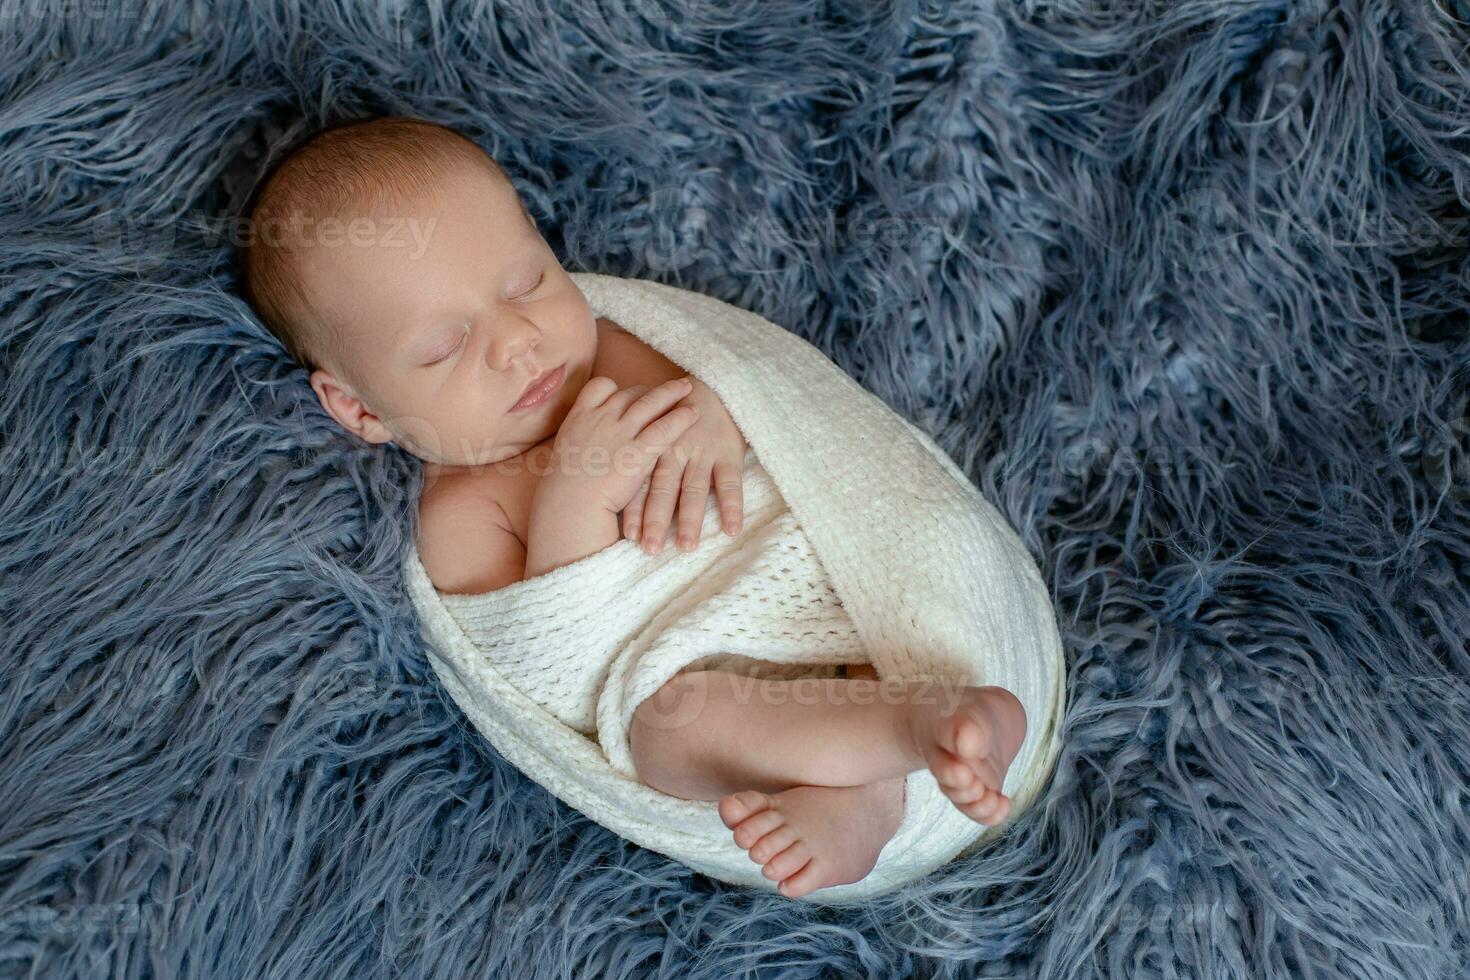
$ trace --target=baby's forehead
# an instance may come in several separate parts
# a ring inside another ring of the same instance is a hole
[[[341,200],[336,210],[345,219],[364,217],[371,219],[402,218],[427,214],[448,204],[478,195],[503,193],[500,182],[487,170],[460,165],[451,170],[430,179],[416,173],[389,171],[354,194]]]
[[[344,304],[357,310],[381,300],[380,288],[413,292],[414,286],[396,274],[408,258],[431,279],[444,274],[442,265],[429,272],[428,263],[454,261],[437,243],[446,229],[438,223],[445,217],[470,217],[469,209],[456,209],[455,202],[488,189],[494,175],[470,176],[469,182],[447,182],[434,190],[433,197],[413,193],[412,186],[398,187],[393,196],[363,201],[360,206],[336,209],[325,222],[307,236],[314,246],[298,253],[298,270],[313,305],[336,308]],[[536,255],[535,241],[542,241],[538,225],[512,183],[506,180],[494,189],[498,222],[510,221],[517,226],[512,234],[493,236],[503,259],[518,267],[520,253]],[[468,236],[483,237],[486,225],[479,218],[456,222],[456,228],[444,242],[465,243]]]
[[[425,221],[464,213],[467,201],[490,201],[499,221],[523,222],[523,228],[539,235],[539,226],[521,196],[508,176],[483,168],[462,167],[459,172],[427,188],[412,180],[401,181],[383,196],[363,203],[359,211],[373,221]]]
[[[381,180],[352,181],[356,186],[328,206],[316,211],[316,227],[306,229],[306,243],[333,247],[304,249],[299,255],[301,276],[307,279],[342,273],[345,263],[355,262],[360,254],[371,266],[412,252],[417,256],[426,251],[427,239],[443,231],[444,219],[469,215],[465,201],[491,202],[497,224],[509,222],[516,226],[514,238],[542,239],[538,225],[510,177],[487,157],[482,164],[461,160],[437,172],[395,168],[378,175]],[[393,250],[370,247],[381,244]]]

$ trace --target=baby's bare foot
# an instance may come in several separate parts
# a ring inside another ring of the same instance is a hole
[[[1010,692],[997,686],[946,688],[934,683],[926,696],[916,699],[909,722],[916,749],[925,760],[943,792],[966,815],[980,823],[991,826],[1004,821],[1011,809],[1011,799],[1001,792],[1005,776],[1026,734],[1026,714],[1021,702]]]
[[[761,867],[764,877],[778,882],[778,891],[793,899],[820,888],[859,881],[871,871],[884,844],[893,836],[902,820],[905,782],[899,777],[862,785],[835,787],[802,785],[773,794],[749,790],[727,795],[718,802],[721,819],[732,829],[735,842]]]

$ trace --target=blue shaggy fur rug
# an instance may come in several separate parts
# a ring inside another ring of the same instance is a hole
[[[0,1],[0,626],[0,975],[59,977],[1269,977],[1454,978],[1470,972],[1470,405],[1467,401],[1470,198],[1470,11],[1447,0],[975,0],[953,3],[684,2],[123,3]],[[814,342],[862,384],[937,437],[1021,532],[1052,589],[1066,645],[1071,696],[1057,772],[1040,801],[982,853],[863,908],[827,909],[719,884],[613,836],[518,774],[464,720],[432,674],[400,578],[421,484],[416,459],[342,433],[236,292],[231,223],[271,154],[329,122],[382,114],[417,114],[460,128],[505,164],[567,268],[669,281],[755,310]]]

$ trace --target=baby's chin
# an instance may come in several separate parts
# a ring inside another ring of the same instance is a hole
[[[448,467],[470,468],[492,466],[516,461],[534,450],[550,448],[575,403],[586,378],[585,372],[578,372],[568,379],[551,403],[528,412],[506,412],[501,418],[500,426],[494,432],[465,436],[467,446],[493,446],[490,450],[468,458],[462,453],[461,458],[439,464]]]
[[[554,414],[549,410],[527,434],[508,439],[503,433],[495,440],[496,446],[488,455],[486,464],[497,464],[519,460],[532,452],[549,450],[554,443],[561,426],[568,414],[568,410],[558,410]]]

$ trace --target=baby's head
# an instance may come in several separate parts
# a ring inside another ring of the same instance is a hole
[[[282,160],[256,192],[240,257],[242,291],[260,318],[304,367],[325,410],[344,427],[372,443],[393,441],[437,469],[482,465],[513,457],[554,436],[591,371],[596,351],[597,322],[585,298],[546,244],[506,174],[482,148],[452,130],[420,120],[392,117],[337,126],[320,133]],[[534,378],[563,368],[561,383],[551,397],[530,408],[513,409]]]

